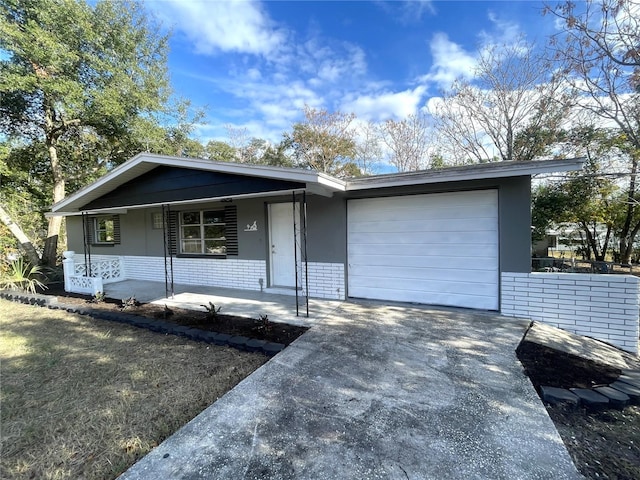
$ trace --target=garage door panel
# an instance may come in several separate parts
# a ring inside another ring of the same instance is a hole
[[[421,232],[426,233],[435,232],[468,232],[468,225],[464,222],[452,222],[450,218],[438,219],[425,220],[418,223],[414,220],[402,220],[383,222],[377,221],[357,222],[352,225],[354,233],[389,233],[396,234],[399,232],[411,232],[416,233]],[[494,221],[489,220],[484,224],[477,224],[478,217],[462,217],[466,220],[475,222],[474,231],[491,231],[493,227]]]
[[[403,244],[402,249],[391,256],[386,249],[382,249],[379,244],[361,244],[356,253],[350,250],[350,258],[356,259],[363,255],[380,257],[377,259],[364,259],[365,261],[376,260],[384,261],[386,259],[392,260],[407,257],[410,259],[417,257],[462,257],[476,259],[480,262],[484,259],[496,259],[495,244],[474,244],[456,245],[446,243],[442,244],[438,244],[436,248],[425,247],[423,244]]]
[[[370,286],[366,289],[383,288],[387,287],[393,290],[408,290],[418,292],[422,295],[445,294],[461,294],[474,296],[481,295],[488,295],[492,292],[491,285],[485,282],[453,281],[446,281],[442,279],[435,279],[429,280],[421,279],[399,278],[393,278],[390,288],[389,285],[389,277],[370,277]],[[493,280],[493,278],[487,278],[487,280]]]
[[[352,294],[353,297],[361,298],[388,299],[390,295],[393,301],[404,302],[452,306],[488,310],[495,310],[494,302],[489,296],[475,295],[471,295],[459,292],[453,293],[424,292],[415,290],[397,289],[384,286],[385,287],[374,288],[367,292],[368,297],[363,294]]]
[[[430,268],[419,268],[409,269],[405,267],[386,267],[384,276],[379,276],[380,270],[376,267],[359,265],[351,268],[349,274],[355,278],[360,277],[371,278],[372,284],[378,277],[383,282],[395,281],[395,279],[404,279],[423,280],[426,276],[437,281],[460,281],[460,274],[454,269]],[[493,283],[497,274],[497,270],[492,272],[484,270],[467,270],[464,281],[471,283]]]
[[[497,190],[479,191],[349,200],[348,206],[348,296],[355,297],[436,304],[498,310],[498,223]]]
[[[498,268],[494,267],[495,261],[492,263],[471,261],[467,258],[457,258],[445,259],[433,257],[429,258],[417,258],[412,261],[412,257],[403,257],[395,262],[387,257],[380,260],[373,256],[361,257],[353,260],[349,268],[351,273],[363,275],[375,275],[380,273],[380,267],[385,269],[385,275],[392,271],[404,272],[406,278],[420,278],[424,276],[431,278],[440,278],[446,274],[448,280],[455,278],[465,278],[478,272],[497,272]],[[396,277],[403,276],[396,273]]]
[[[473,245],[478,244],[491,245],[495,244],[494,238],[496,233],[488,230],[484,231],[472,230],[467,233],[463,232],[409,232],[404,234],[385,232],[379,234],[365,233],[356,233],[350,234],[350,245],[349,250],[352,251],[355,243],[359,249],[359,245],[388,245],[387,252],[391,254],[398,250],[397,245],[421,245],[425,248],[435,250],[440,245],[454,244],[459,245]]]

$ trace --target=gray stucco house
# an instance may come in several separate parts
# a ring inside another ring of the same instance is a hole
[[[530,191],[531,175],[581,169],[582,159],[492,163],[419,172],[390,174],[344,180],[308,170],[216,162],[198,159],[161,156],[141,153],[90,185],[52,206],[52,214],[67,216],[68,249],[75,252],[76,264],[88,270],[87,256],[91,256],[91,263],[117,261],[116,271],[102,276],[106,282],[111,277],[227,287],[281,293],[296,293],[326,299],[364,298],[473,308],[498,311],[501,304],[501,279],[505,274],[530,273],[531,239]]]

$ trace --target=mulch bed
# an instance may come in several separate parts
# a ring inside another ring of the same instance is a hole
[[[204,311],[197,311],[173,307],[167,308],[163,306],[146,303],[140,303],[122,308],[123,304],[121,299],[104,298],[104,301],[95,302],[93,296],[69,293],[54,285],[42,293],[56,296],[59,303],[86,306],[92,309],[119,312],[146,317],[202,330],[240,336],[288,345],[309,329],[308,328],[261,319],[255,319],[230,315],[219,314],[212,316]]]
[[[564,442],[578,470],[588,479],[635,480],[640,479],[640,406],[628,406],[622,411],[610,409],[603,411],[590,411],[582,407],[575,407],[560,404],[546,406],[548,412]],[[605,385],[615,381],[620,373],[619,370],[585,359],[554,350],[531,342],[523,341],[517,351],[518,357],[537,391],[543,385],[564,388],[589,388],[599,385]]]

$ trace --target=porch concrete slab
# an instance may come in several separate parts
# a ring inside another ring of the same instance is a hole
[[[304,297],[298,299],[298,316],[296,312],[296,296],[207,286],[174,284],[174,297],[166,297],[165,282],[158,282],[138,280],[127,280],[104,285],[105,294],[110,298],[122,299],[134,296],[139,301],[188,309],[205,311],[203,305],[207,305],[211,302],[217,307],[221,307],[221,314],[235,315],[253,318],[257,318],[261,315],[267,315],[269,320],[303,326],[311,326],[334,312],[339,306],[342,301],[337,301],[317,299],[309,299],[309,317],[306,317],[306,305]]]
[[[580,477],[543,405],[516,358],[515,351],[530,322],[467,311],[423,308],[412,306],[345,302],[337,309],[147,455],[121,476],[121,480],[190,479],[492,479],[576,479]]]
[[[526,334],[524,340],[544,346],[548,348],[584,358],[600,364],[624,370],[628,369],[635,370],[640,370],[640,359],[636,356],[599,340],[576,334],[539,322],[534,322]]]

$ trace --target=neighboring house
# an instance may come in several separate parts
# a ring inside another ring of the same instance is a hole
[[[581,169],[582,159],[491,163],[427,171],[382,175],[342,180],[309,170],[217,162],[141,153],[93,183],[52,206],[52,214],[67,216],[68,249],[76,252],[76,263],[83,264],[88,254],[99,260],[120,259],[120,278],[167,281],[281,293],[296,293],[327,299],[362,298],[484,309],[500,311],[501,274],[530,272],[531,238],[530,189],[531,175]]]

